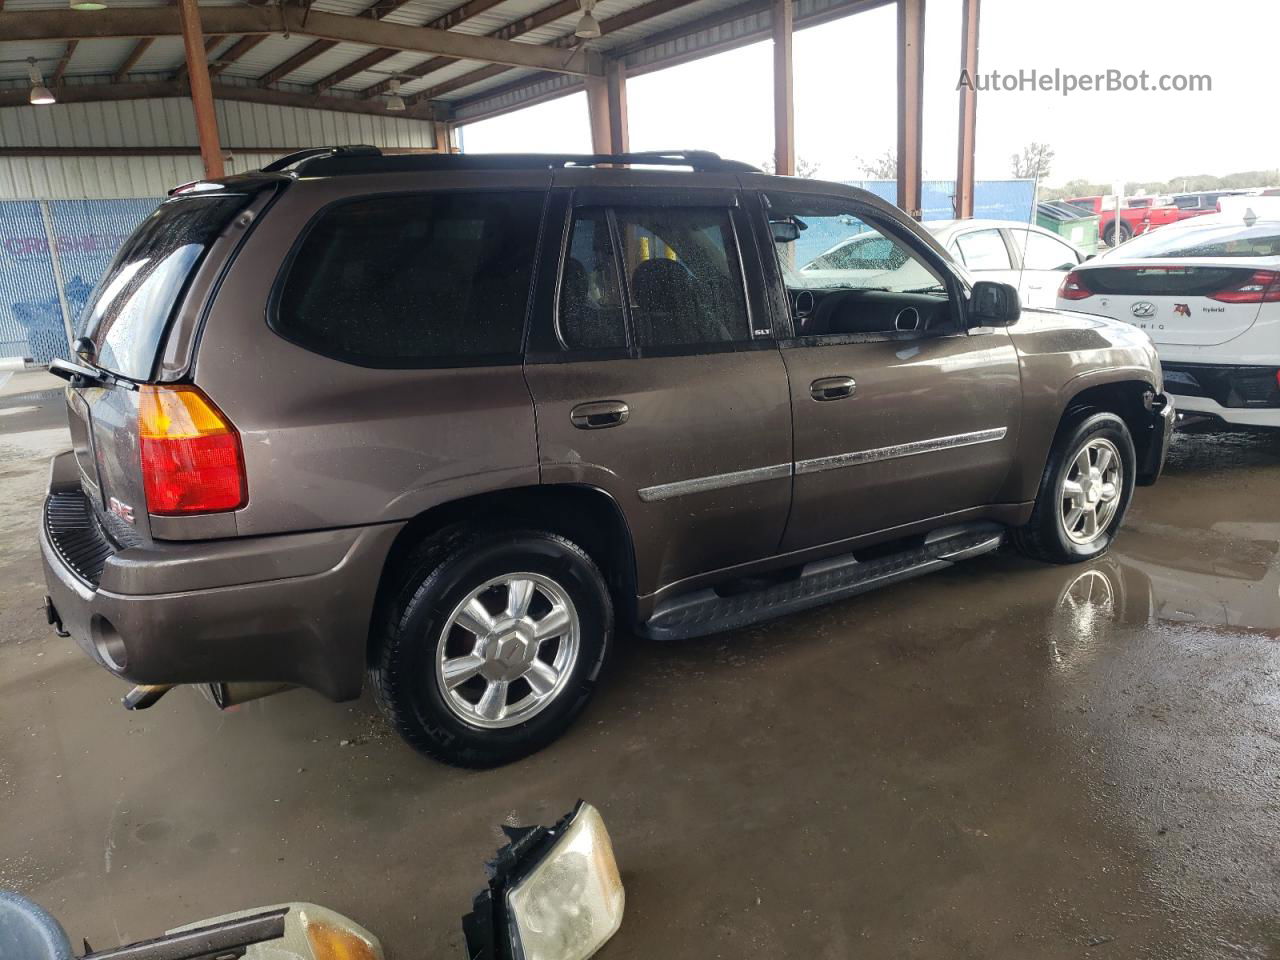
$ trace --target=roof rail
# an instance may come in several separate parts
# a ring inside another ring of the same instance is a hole
[[[263,172],[282,172],[291,167],[319,157],[346,156],[382,156],[381,152],[377,147],[369,145],[347,145],[339,146],[304,149],[284,156],[261,168]]]
[[[307,149],[285,156],[262,168],[265,173],[288,171],[293,176],[332,176],[350,174],[388,172],[415,172],[447,170],[526,169],[546,169],[588,167],[605,165],[666,166],[688,167],[698,172],[758,172],[756,167],[737,161],[723,159],[713,152],[694,150],[657,151],[611,154],[466,154],[438,153],[385,155],[376,147],[360,145]]]

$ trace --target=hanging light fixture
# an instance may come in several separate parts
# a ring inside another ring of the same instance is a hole
[[[386,104],[386,109],[390,112],[403,112],[406,108],[405,100],[400,96],[399,92],[401,81],[393,77],[388,84],[390,94],[387,99]]]
[[[31,87],[28,101],[33,105],[44,105],[56,103],[56,98],[44,82],[35,58],[27,58],[28,70]]]
[[[69,5],[71,9],[81,11],[93,11],[106,9],[107,4],[101,0],[69,0]]]
[[[599,23],[591,12],[595,4],[595,0],[578,0],[582,13],[574,32],[575,36],[582,39],[592,39],[599,38],[602,33]]]

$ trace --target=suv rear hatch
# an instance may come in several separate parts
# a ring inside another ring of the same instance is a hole
[[[80,323],[80,336],[93,345],[82,349],[81,356],[124,382],[69,386],[66,392],[70,431],[84,493],[101,525],[119,546],[139,545],[152,539],[141,462],[139,428],[140,384],[154,383],[162,349],[176,315],[184,314],[184,322],[196,323],[195,310],[184,310],[182,302],[202,269],[219,270],[225,257],[209,257],[210,250],[254,196],[253,191],[237,192],[217,188],[182,193],[161,204],[124,243],[85,306]]]

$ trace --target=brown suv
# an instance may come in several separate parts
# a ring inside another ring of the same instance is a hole
[[[144,705],[172,684],[211,683],[224,703],[295,684],[341,701],[359,696],[366,671],[392,724],[413,746],[459,765],[497,764],[546,745],[581,711],[610,649],[616,621],[638,636],[673,640],[743,626],[917,575],[997,548],[1006,532],[1023,552],[1058,563],[1098,556],[1112,541],[1135,487],[1159,476],[1173,416],[1145,333],[1099,317],[1021,309],[1012,286],[972,281],[922,229],[873,195],[833,183],[774,177],[706,153],[575,156],[388,156],[359,146],[292,155],[256,174],[179,187],[126,243],[87,307],[77,363],[62,362],[74,449],[54,458],[41,536],[52,622],[112,672],[143,685],[130,696]]]

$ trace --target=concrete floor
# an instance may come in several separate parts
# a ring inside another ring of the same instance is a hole
[[[349,914],[381,935],[392,960],[464,956],[459,926],[504,822],[549,822],[583,796],[604,811],[628,888],[625,925],[602,957],[623,958],[1203,958],[1280,958],[1280,437],[1180,435],[1162,484],[1139,492],[1115,554],[1091,566],[1051,569],[1003,553],[909,584],[753,630],[668,647],[625,642],[588,711],[565,739],[535,757],[495,772],[462,772],[421,759],[383,729],[370,702],[337,706],[300,691],[221,714],[186,689],[137,716],[117,706],[124,687],[43,625],[35,532],[47,454],[65,442],[58,397],[8,397],[0,409],[0,884],[27,892],[59,915],[71,934],[101,948],[225,911],[291,899],[312,899]]]

